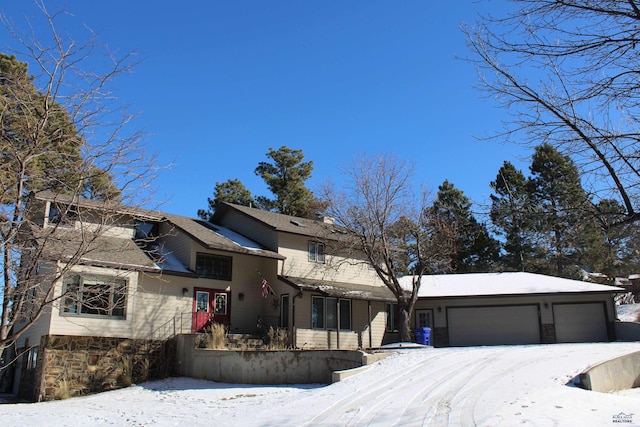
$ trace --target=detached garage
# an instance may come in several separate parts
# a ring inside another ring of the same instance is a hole
[[[511,345],[522,344],[611,341],[615,339],[614,324],[616,315],[613,297],[617,292],[624,292],[623,288],[529,273],[514,272],[510,273],[488,273],[422,276],[419,298],[415,306],[417,312],[431,311],[433,315],[429,325],[420,324],[415,326],[430,326],[433,346],[445,346]],[[405,277],[400,280],[410,285],[412,277]]]

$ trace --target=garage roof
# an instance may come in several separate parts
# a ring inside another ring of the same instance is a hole
[[[480,273],[437,275],[423,275],[418,297],[453,297],[476,296],[504,295],[548,294],[561,293],[606,293],[625,292],[622,288],[538,274],[521,272],[505,272],[501,273]],[[399,279],[401,285],[407,289],[411,288],[412,276],[406,276]]]

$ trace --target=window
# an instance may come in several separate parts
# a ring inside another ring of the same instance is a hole
[[[317,297],[313,296],[312,299],[312,328],[324,329],[325,325],[325,321],[324,305],[325,299],[322,297]]]
[[[37,346],[30,348],[27,354],[27,369],[32,369],[36,368],[37,364],[37,360],[39,348],[38,346]]]
[[[281,294],[280,315],[280,328],[289,328],[289,294]]]
[[[77,219],[78,215],[77,211],[73,208],[69,207],[64,207],[57,204],[52,203],[49,207],[49,213],[48,220],[50,224],[56,224],[61,225],[70,226],[74,225]]]
[[[196,273],[202,277],[230,281],[232,276],[232,257],[199,253],[196,255]]]
[[[312,299],[312,328],[317,329],[337,329],[338,321],[338,311],[340,315],[340,330],[351,330],[351,301],[346,299],[340,299],[314,296]]]
[[[325,247],[324,243],[313,241],[309,241],[308,247],[309,261],[321,263],[325,263]]]
[[[225,293],[215,293],[214,300],[215,301],[214,308],[214,315],[226,315],[227,313],[227,294]]]
[[[389,332],[393,332],[398,331],[397,323],[399,319],[399,308],[397,303],[385,303],[386,313],[386,330]]]
[[[196,296],[196,312],[199,313],[208,313],[209,311],[209,292],[197,291]]]
[[[125,318],[125,314],[127,291],[127,285],[125,280],[111,277],[101,276],[82,276],[76,275],[66,279],[63,291],[65,294],[62,310],[63,314],[109,317],[123,319]]]
[[[431,328],[432,326],[432,310],[415,310],[415,317],[416,327],[418,328],[423,327],[427,327]]]

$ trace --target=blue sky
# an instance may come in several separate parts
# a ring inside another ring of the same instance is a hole
[[[473,23],[481,10],[499,13],[505,2],[368,1],[364,2],[312,1],[212,1],[152,2],[113,0],[108,2],[69,0],[48,2],[50,9],[64,5],[78,23],[83,23],[98,33],[100,41],[121,52],[136,50],[142,59],[134,73],[116,81],[119,99],[140,114],[136,124],[149,134],[145,141],[150,151],[159,153],[159,164],[174,164],[154,184],[163,211],[195,217],[198,208],[205,208],[216,183],[237,177],[256,195],[269,195],[263,181],[253,173],[257,164],[266,159],[267,150],[285,145],[304,152],[306,160],[314,161],[314,174],[308,185],[311,189],[328,179],[340,182],[339,169],[361,155],[391,153],[416,165],[416,181],[434,190],[447,178],[478,204],[488,201],[490,183],[505,159],[526,170],[528,153],[517,146],[477,140],[473,138],[499,130],[507,114],[476,88],[478,80],[474,65],[458,59],[468,54],[460,23]],[[38,15],[34,3],[28,0],[4,0],[0,10],[18,23],[24,15]],[[70,33],[80,27],[68,27]]]

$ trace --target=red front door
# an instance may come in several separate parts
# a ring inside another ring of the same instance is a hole
[[[194,298],[192,332],[200,332],[213,323],[219,323],[228,326],[230,322],[230,314],[229,310],[230,296],[230,292],[222,290],[199,288],[194,288]]]

